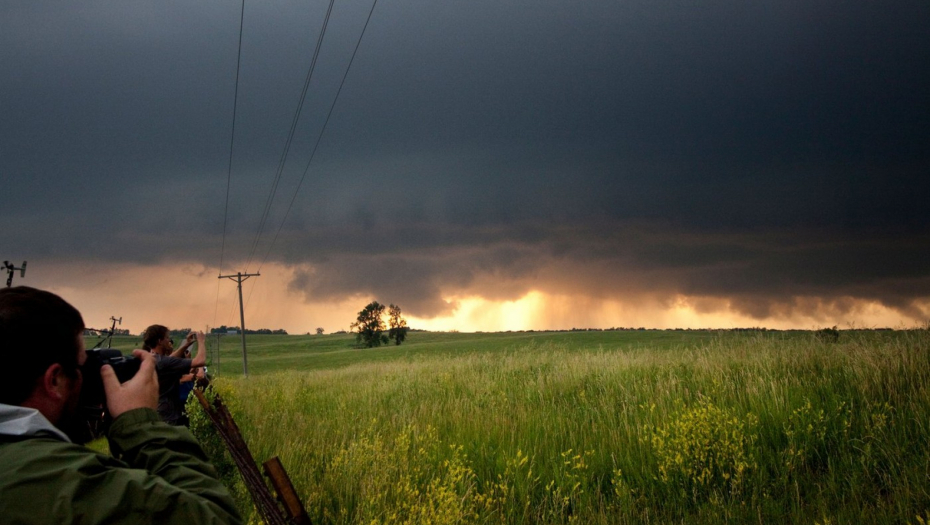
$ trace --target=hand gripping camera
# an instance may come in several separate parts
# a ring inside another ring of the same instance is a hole
[[[120,383],[125,382],[133,377],[139,369],[142,360],[134,356],[125,356],[117,349],[95,349],[87,350],[87,358],[81,369],[83,381],[79,404],[82,415],[87,422],[89,435],[91,439],[101,436],[105,431],[110,421],[109,415],[106,410],[105,395],[100,369],[104,365],[111,365]]]

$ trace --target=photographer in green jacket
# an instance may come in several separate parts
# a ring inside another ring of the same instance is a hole
[[[158,384],[152,355],[137,349],[133,354],[141,360],[138,372],[122,385],[110,365],[104,365],[99,371],[109,413],[113,420],[107,436],[113,456],[102,455],[74,442],[86,426],[78,406],[83,380],[81,368],[87,358],[82,335],[85,325],[79,312],[61,298],[48,292],[22,286],[0,290],[0,348],[5,362],[0,368],[0,522],[21,524],[170,523],[194,523],[241,524],[241,519],[229,494],[188,429],[163,423],[155,410],[158,402]]]

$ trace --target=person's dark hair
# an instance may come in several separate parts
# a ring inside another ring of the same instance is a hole
[[[160,341],[165,338],[169,331],[167,327],[155,324],[157,325],[152,325],[145,329],[143,333],[143,349],[150,351],[157,347]]]
[[[0,403],[18,405],[27,399],[35,388],[36,382],[52,364],[59,363],[68,371],[76,371],[78,367],[79,341],[85,327],[81,314],[71,305],[53,293],[24,286],[0,289],[0,353],[6,362],[0,368]]]

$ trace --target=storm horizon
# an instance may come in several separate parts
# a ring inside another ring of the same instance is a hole
[[[0,259],[30,265],[13,283],[50,289],[76,305],[90,327],[105,327],[113,314],[135,333],[152,323],[195,328],[239,324],[235,284],[219,274],[262,273],[244,284],[247,328],[284,328],[292,333],[346,330],[368,300],[399,304],[413,328],[470,331],[630,327],[667,328],[922,327],[930,315],[930,51],[930,6],[921,2],[853,6],[833,1],[742,3],[733,1],[651,4],[622,1],[473,2],[465,4],[283,1],[278,3],[90,2],[69,6],[43,0],[0,7],[0,115],[0,221]]]

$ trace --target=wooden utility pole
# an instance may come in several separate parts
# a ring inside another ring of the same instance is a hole
[[[240,323],[242,350],[243,366],[244,376],[248,377],[246,346],[244,315],[244,310],[242,296],[242,282],[253,276],[260,276],[260,274],[243,274],[240,272],[234,275],[221,275],[217,278],[228,278],[237,282],[240,308]]]
[[[107,342],[107,348],[111,348],[112,337],[115,333],[115,327],[118,322],[121,326],[122,317],[117,319],[115,316],[111,316],[110,320],[112,321],[111,328],[108,335]]]

